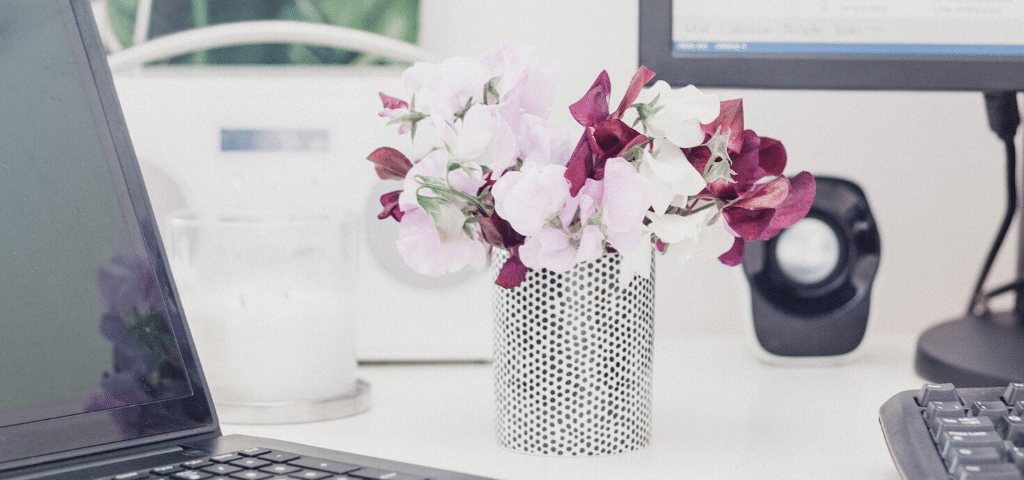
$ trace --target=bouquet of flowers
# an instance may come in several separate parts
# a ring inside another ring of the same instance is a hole
[[[692,86],[673,90],[663,80],[644,90],[655,74],[643,66],[635,73],[617,107],[612,111],[610,75],[603,71],[587,92],[567,109],[580,128],[562,129],[548,119],[555,100],[554,82],[558,67],[539,65],[528,46],[508,43],[477,60],[457,57],[436,64],[418,63],[404,71],[405,100],[381,93],[383,118],[416,141],[428,136],[429,152],[414,161],[393,147],[382,147],[368,155],[381,179],[402,180],[402,188],[381,196],[381,219],[392,218],[400,223],[398,248],[406,263],[421,274],[438,275],[472,265],[481,270],[488,261],[490,248],[504,249],[510,253],[495,283],[509,289],[521,283],[530,268],[564,272],[576,263],[594,260],[613,250],[622,255],[623,282],[628,282],[643,263],[650,261],[651,249],[682,261],[709,247],[726,265],[737,265],[743,260],[744,242],[770,238],[807,215],[815,194],[815,178],[805,171],[789,179],[783,175],[787,157],[782,143],[744,129],[741,99],[723,101]]]

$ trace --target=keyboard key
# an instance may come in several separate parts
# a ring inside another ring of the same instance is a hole
[[[243,469],[240,467],[228,464],[213,464],[215,465],[208,466],[201,469],[202,471],[216,475],[227,475],[236,472],[240,471]]]
[[[177,465],[169,465],[153,468],[150,472],[155,475],[160,476],[167,476],[184,470],[183,468]]]
[[[991,419],[987,417],[972,417],[950,418],[938,417],[930,427],[932,432],[932,438],[937,441],[944,432],[949,430],[961,432],[995,432],[995,425]]]
[[[377,480],[427,480],[426,478],[392,471],[374,468],[361,468],[361,469],[348,473],[347,475],[358,479]]]
[[[299,455],[294,454],[286,452],[273,451],[259,456],[259,458],[270,461],[276,463],[285,463],[299,458]]]
[[[954,402],[962,404],[960,399],[953,384],[948,383],[942,384],[925,384],[916,397],[919,406],[926,407],[931,402]]]
[[[272,474],[254,470],[246,470],[244,471],[236,472],[229,475],[229,477],[236,479],[243,480],[262,480],[267,479],[273,476]]]
[[[258,469],[271,464],[272,462],[258,458],[252,457],[250,458],[244,458],[230,462],[232,463],[229,464],[247,469]]]
[[[346,474],[360,468],[359,466],[340,462],[331,461],[309,457],[300,457],[287,463],[291,465],[307,469],[320,470],[338,474]]]
[[[997,420],[995,427],[997,432],[1006,440],[1017,446],[1024,446],[1024,418],[1014,415],[1010,415]]]
[[[966,411],[959,402],[929,402],[925,411],[925,419],[931,424],[935,419],[940,417],[951,418],[960,418],[966,416]]]
[[[237,454],[233,453],[223,454],[211,457],[209,460],[219,463],[227,463],[243,458],[243,457]]]
[[[956,449],[964,448],[973,449],[987,447],[991,447],[1004,454],[1006,449],[1003,439],[994,431],[963,432],[959,431],[948,430],[943,433],[938,442],[940,455],[944,458],[951,458],[951,453]]]
[[[113,480],[141,480],[145,479],[150,478],[149,472],[129,472],[117,475],[111,478]]]
[[[269,449],[258,447],[249,448],[239,451],[238,454],[240,455],[252,457],[263,455],[271,452],[271,450]]]
[[[176,480],[205,480],[210,478],[214,476],[213,474],[195,470],[185,470],[173,474],[169,477]]]
[[[334,474],[327,472],[315,470],[302,470],[295,473],[290,474],[289,477],[302,480],[320,480],[329,477],[333,476]]]
[[[1018,469],[1024,472],[1024,450],[1020,447],[1014,446],[1009,450],[1008,455],[1009,461],[1017,466]]]
[[[1005,462],[1005,456],[994,448],[987,447],[981,448],[962,448],[954,449],[946,460],[950,473],[955,472],[960,467],[968,465],[981,465],[1001,463]]]
[[[953,477],[958,480],[1020,480],[1022,474],[1012,464],[1006,463],[986,465],[968,465],[958,468]]]
[[[1010,383],[1002,396],[1003,402],[1008,406],[1014,406],[1017,402],[1024,401],[1024,383]]]
[[[991,418],[995,423],[999,419],[1010,415],[1009,409],[1007,407],[1002,401],[976,401],[971,403],[971,409],[972,415],[979,417],[983,416]]]
[[[291,465],[283,464],[274,464],[261,468],[260,471],[277,475],[286,475],[301,470],[300,468]]]
[[[180,463],[180,466],[187,469],[197,470],[209,466],[213,464],[213,463],[206,459],[199,459],[195,460],[192,460]]]

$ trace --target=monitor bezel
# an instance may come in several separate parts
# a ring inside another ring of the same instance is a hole
[[[180,300],[175,288],[141,172],[113,84],[112,76],[106,61],[106,51],[102,44],[89,0],[50,0],[58,1],[69,38],[75,46],[74,55],[80,71],[102,144],[112,168],[113,177],[124,181],[117,185],[117,195],[129,221],[130,233],[145,250],[159,286],[166,300],[165,313],[179,347],[182,363],[189,379],[192,395],[147,403],[83,413],[0,427],[0,472],[73,457],[199,435],[219,434],[219,427],[209,392],[196,356],[191,336],[184,322]],[[120,431],[111,427],[111,415],[143,407],[189,413],[165,419],[150,430],[128,438]]]
[[[731,53],[681,53],[672,51],[672,0],[639,0],[639,63],[657,73],[655,80],[663,80],[674,86],[696,85],[702,87],[777,89],[973,91],[1024,91],[1024,56],[869,55],[863,54],[753,54]]]

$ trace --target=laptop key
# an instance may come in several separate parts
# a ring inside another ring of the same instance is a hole
[[[339,462],[337,462],[310,457],[300,457],[287,463],[291,465],[307,469],[320,470],[337,474],[345,474],[361,468],[360,466]]]
[[[245,480],[263,480],[273,476],[272,474],[254,470],[247,470],[230,474],[229,477],[234,479]]]
[[[260,468],[260,471],[277,475],[287,475],[296,472],[302,469],[295,466],[284,464],[275,464]]]
[[[382,469],[372,468],[361,468],[361,469],[348,473],[349,476],[360,479],[375,480],[427,480],[426,478]]]
[[[253,447],[242,450],[237,453],[240,455],[254,457],[266,454],[271,452],[271,450],[266,448],[258,447]]]
[[[213,474],[195,470],[185,470],[171,475],[170,474],[170,478],[177,480],[205,480],[210,478],[214,476]]]
[[[254,458],[244,458],[230,462],[229,464],[248,469],[258,469],[272,464],[272,462],[258,458],[252,457]]]
[[[305,480],[321,480],[325,478],[333,476],[333,474],[328,472],[321,471],[315,470],[302,470],[295,473],[290,474],[289,476],[296,479]]]
[[[146,479],[150,478],[149,473],[144,471],[142,472],[129,472],[116,475],[111,480],[139,480]]]
[[[299,458],[300,456],[292,453],[277,451],[271,451],[271,452],[260,455],[259,458],[273,462],[278,463],[285,463]]]
[[[226,475],[243,470],[242,468],[237,466],[226,464],[213,464],[215,465],[208,466],[201,469],[202,471],[216,475]]]

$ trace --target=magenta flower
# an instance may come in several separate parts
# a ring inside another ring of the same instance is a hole
[[[814,176],[804,171],[791,180],[782,175],[788,159],[782,143],[767,137],[761,138],[753,130],[743,130],[741,100],[723,102],[720,118],[705,127],[708,138],[704,145],[682,150],[697,170],[704,173],[706,179],[712,177],[705,189],[695,197],[701,200],[713,200],[721,206],[722,216],[729,230],[736,237],[733,248],[718,258],[727,265],[737,265],[742,261],[745,241],[768,240],[809,213],[815,194]]]

